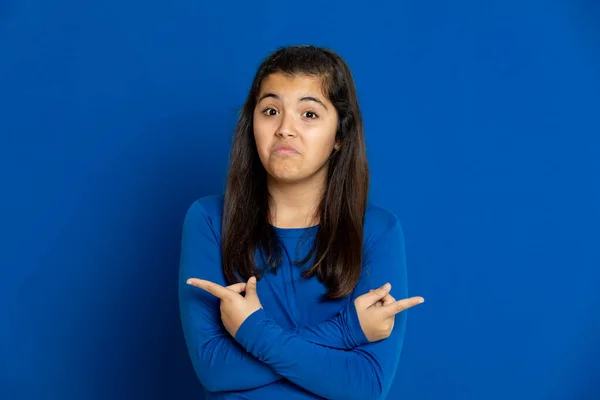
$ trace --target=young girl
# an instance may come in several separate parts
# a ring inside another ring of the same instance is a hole
[[[260,64],[236,127],[225,194],[198,199],[190,206],[183,225],[179,294],[182,324],[191,360],[208,399],[384,399],[393,381],[401,350],[406,324],[406,309],[424,301],[421,297],[407,298],[406,266],[403,232],[397,216],[367,202],[369,178],[361,116],[351,72],[343,59],[330,50],[309,46],[294,46],[279,49]]]

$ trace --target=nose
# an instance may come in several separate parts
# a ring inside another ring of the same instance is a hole
[[[296,132],[294,124],[294,119],[293,114],[286,113],[282,113],[281,122],[276,132],[276,135],[283,138],[290,137],[296,137]]]

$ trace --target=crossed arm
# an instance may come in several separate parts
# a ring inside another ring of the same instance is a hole
[[[401,350],[406,321],[405,312],[397,316],[393,333],[384,341],[369,343],[361,329],[353,300],[335,317],[320,324],[293,331],[283,329],[272,320],[263,309],[256,311],[243,322],[234,338],[224,329],[221,321],[220,300],[211,294],[185,284],[187,278],[198,277],[225,286],[222,276],[218,244],[210,225],[210,219],[200,204],[193,203],[184,222],[180,272],[180,309],[184,333],[194,367],[200,381],[208,391],[228,391],[250,389],[266,385],[284,377],[290,381],[317,395],[330,398],[382,398],[391,385]],[[404,247],[402,231],[396,220],[378,239],[365,263],[365,270],[351,299],[389,281],[401,298],[406,297]],[[325,373],[330,379],[326,384],[322,378]]]

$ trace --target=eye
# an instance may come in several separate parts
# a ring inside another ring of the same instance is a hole
[[[314,119],[318,118],[318,115],[315,113],[311,111],[307,111],[301,115],[305,116],[310,119]]]
[[[268,116],[272,116],[277,114],[277,110],[276,110],[272,108],[265,108],[262,112],[263,114]]]

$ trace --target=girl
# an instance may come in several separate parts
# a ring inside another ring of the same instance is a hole
[[[343,59],[332,51],[311,46],[294,46],[279,49],[260,64],[236,127],[225,194],[198,199],[189,208],[183,225],[179,294],[183,329],[192,363],[208,399],[384,399],[393,381],[401,350],[406,323],[406,309],[424,301],[421,297],[407,298],[406,266],[403,232],[397,216],[367,201],[369,178],[362,121],[352,74]],[[390,289],[403,300],[395,301]]]

